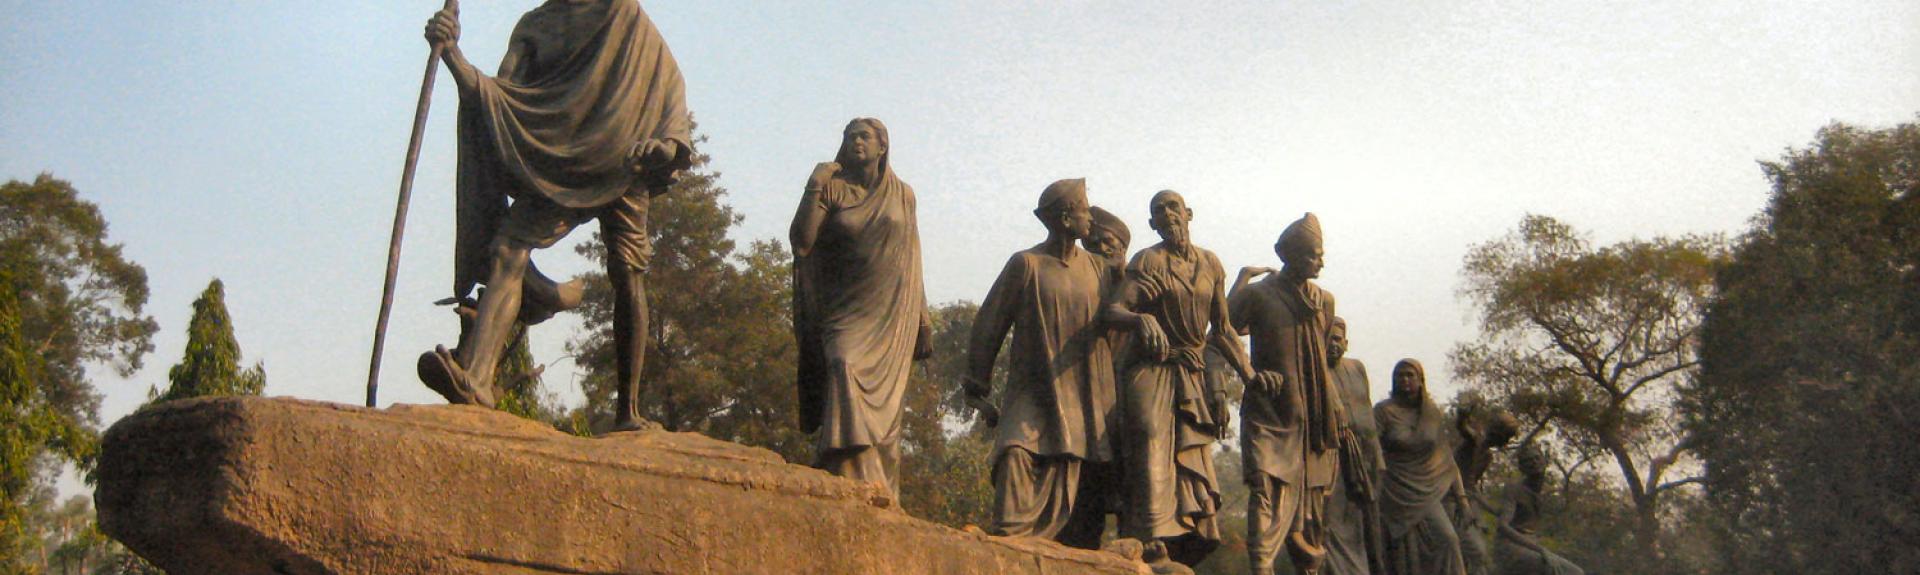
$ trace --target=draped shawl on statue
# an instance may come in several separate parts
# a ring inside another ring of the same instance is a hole
[[[819,430],[822,447],[839,448],[882,444],[898,436],[903,397],[925,304],[914,192],[883,163],[881,183],[866,191],[837,176],[819,194],[828,211],[810,255],[795,258],[795,328],[799,346],[798,382],[803,431]]]
[[[1297,323],[1295,328],[1301,331],[1292,339],[1296,349],[1290,350],[1298,360],[1299,379],[1297,383],[1306,402],[1306,427],[1307,445],[1312,452],[1320,452],[1335,448],[1337,428],[1344,422],[1336,421],[1335,415],[1341,412],[1335,404],[1337,392],[1329,391],[1333,383],[1329,374],[1326,349],[1327,317],[1322,311],[1330,295],[1309,281],[1294,285],[1277,277],[1272,280],[1275,293]]]
[[[463,297],[488,274],[489,245],[506,213],[507,199],[542,199],[571,209],[603,206],[638,187],[662,194],[691,163],[691,119],[684,101],[684,80],[662,36],[635,0],[611,0],[604,23],[571,31],[591,34],[575,52],[550,69],[538,70],[518,80],[482,76],[474,93],[463,96],[459,116],[455,292]],[[627,162],[636,143],[649,139],[678,141],[680,154],[665,166],[636,177]],[[541,17],[544,7],[528,14],[527,19]]]

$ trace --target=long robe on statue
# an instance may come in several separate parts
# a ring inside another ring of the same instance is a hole
[[[1380,504],[1386,534],[1389,571],[1397,575],[1462,575],[1465,571],[1459,540],[1441,500],[1454,488],[1458,473],[1451,450],[1451,430],[1444,415],[1424,392],[1418,407],[1403,406],[1396,397],[1383,400],[1374,407],[1374,417],[1381,430],[1381,446],[1386,466],[1384,481],[1379,484]],[[1410,366],[1424,379],[1424,370],[1416,360],[1403,360],[1400,364]]]
[[[585,4],[550,2],[526,14],[516,28],[516,41],[531,29],[557,34],[570,54],[536,57],[553,65],[516,70],[512,77],[481,77],[472,95],[460,99],[456,195],[455,296],[465,296],[490,273],[490,248],[507,215],[509,198],[556,211],[601,209],[630,196],[645,197],[665,192],[692,160],[691,118],[684,99],[684,80],[667,43],[635,0],[603,0]],[[650,138],[678,142],[679,154],[663,167],[635,176],[628,163],[634,145]],[[611,250],[645,251],[645,235],[638,238],[606,238]],[[547,248],[565,232],[541,238]],[[632,253],[628,259],[645,262],[645,253]],[[535,272],[529,272],[530,279],[551,284]]]
[[[1335,430],[1338,408],[1327,404],[1337,395],[1328,376],[1325,345],[1335,306],[1333,295],[1309,281],[1294,284],[1278,273],[1263,280],[1240,289],[1230,300],[1234,325],[1246,330],[1252,341],[1250,359],[1255,370],[1279,372],[1285,379],[1282,397],[1250,391],[1243,397],[1241,413],[1241,443],[1245,480],[1250,488],[1248,548],[1256,572],[1272,568],[1287,534],[1296,527],[1306,527],[1305,515],[1321,516],[1325,497],[1338,471]],[[1311,534],[1309,540],[1319,541],[1319,534]]]
[[[1122,523],[1121,535],[1144,540],[1165,539],[1182,562],[1197,561],[1218,546],[1220,536],[1217,521],[1220,499],[1211,451],[1221,432],[1218,415],[1225,409],[1223,392],[1208,388],[1203,350],[1210,345],[1233,357],[1245,357],[1237,338],[1230,333],[1225,294],[1225,275],[1218,258],[1210,251],[1191,246],[1182,251],[1163,242],[1140,251],[1129,265],[1126,282],[1116,297],[1121,306],[1151,316],[1168,340],[1169,352],[1165,357],[1151,357],[1137,337],[1126,356],[1129,363],[1121,387],[1122,443],[1125,447],[1127,504]],[[1209,331],[1209,325],[1229,331]]]
[[[903,403],[920,326],[927,321],[914,191],[894,174],[883,155],[879,183],[867,189],[837,174],[820,190],[808,190],[802,202],[819,202],[827,212],[810,255],[795,258],[795,329],[799,346],[798,375],[802,428],[816,433],[817,467],[851,478],[883,484],[898,497],[898,467]],[[883,134],[885,127],[868,119]]]
[[[1378,486],[1384,465],[1379,444],[1379,432],[1371,409],[1370,385],[1364,364],[1352,358],[1342,358],[1330,373],[1343,405],[1348,425],[1363,453],[1342,460],[1361,461],[1364,465],[1343,465],[1340,473],[1361,475],[1363,484]],[[1356,499],[1347,489],[1351,481],[1335,481],[1327,512],[1328,554],[1324,572],[1328,575],[1367,575],[1370,571],[1366,512],[1365,503]]]
[[[1097,499],[1082,509],[1082,463],[1108,463],[1114,458],[1108,423],[1117,402],[1111,354],[1097,318],[1110,271],[1104,260],[1091,253],[1077,250],[1062,260],[1038,246],[1012,255],[980,306],[970,337],[970,361],[975,365],[991,365],[1007,332],[1012,331],[1007,381],[1001,395],[995,447],[990,457],[996,493],[992,531],[998,535],[1019,535],[1054,538],[1076,545],[1098,547],[1105,511]]]

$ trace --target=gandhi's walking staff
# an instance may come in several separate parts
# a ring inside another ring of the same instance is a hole
[[[392,305],[400,255],[413,178],[415,173],[435,79],[438,71],[442,48],[436,45],[430,52],[416,108],[416,112],[404,165],[390,241],[381,303],[378,314],[366,388],[366,406],[375,408],[380,367],[386,330]],[[443,10],[457,10],[458,0],[446,0]]]

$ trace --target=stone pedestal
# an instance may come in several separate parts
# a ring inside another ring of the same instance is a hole
[[[384,410],[289,399],[225,398],[168,403],[134,414],[113,426],[104,438],[96,499],[105,532],[175,575],[210,573],[346,574],[911,573],[945,574],[1140,573],[1145,566],[1110,553],[1070,549],[1043,540],[991,538],[910,518],[876,488],[784,462],[774,453],[686,433],[635,432],[590,439],[570,436],[508,414],[465,406],[399,406]]]

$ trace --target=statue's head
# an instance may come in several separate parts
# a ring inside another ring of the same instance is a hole
[[[887,129],[879,120],[871,118],[856,118],[848,123],[843,133],[843,140],[835,161],[846,168],[857,169],[877,165],[884,171],[887,166],[889,143]]]
[[[1085,179],[1061,179],[1045,188],[1033,213],[1038,217],[1051,233],[1071,239],[1080,239],[1088,236],[1092,222],[1089,203],[1087,197]]]
[[[1183,246],[1187,244],[1190,237],[1188,228],[1193,216],[1192,211],[1188,208],[1180,194],[1171,190],[1164,190],[1155,194],[1150,201],[1150,225],[1160,236],[1164,240],[1174,245]]]
[[[1518,419],[1510,413],[1505,411],[1497,411],[1487,423],[1486,432],[1486,441],[1490,447],[1503,447],[1510,443],[1514,437],[1518,435],[1520,427]]]
[[[1274,247],[1275,252],[1283,262],[1283,273],[1296,280],[1303,280],[1316,278],[1324,265],[1323,235],[1317,217],[1311,213],[1306,213],[1302,218],[1294,222],[1285,229],[1279,237]]]
[[[1124,257],[1130,244],[1130,231],[1121,219],[1110,212],[1098,207],[1090,207],[1090,214],[1092,219],[1090,232],[1083,242],[1083,246],[1090,251],[1106,258],[1117,258]]]
[[[1544,475],[1547,463],[1545,454],[1536,444],[1529,442],[1520,447],[1516,459],[1516,463],[1520,471],[1528,477],[1538,477]]]
[[[1337,316],[1331,319],[1328,329],[1327,354],[1330,366],[1335,366],[1343,357],[1348,348],[1347,325],[1345,319]]]
[[[1418,360],[1407,358],[1397,363],[1392,373],[1392,396],[1404,402],[1417,402],[1425,400],[1426,386],[1423,366]]]

